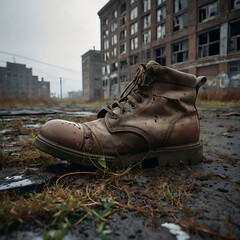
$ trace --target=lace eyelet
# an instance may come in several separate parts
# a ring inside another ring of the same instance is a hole
[[[110,117],[113,119],[117,119],[118,118],[116,114],[110,114]]]
[[[143,99],[138,99],[137,101],[138,103],[142,103],[143,101]]]
[[[133,109],[137,108],[136,107],[136,105],[134,104],[131,105],[130,103],[130,108]]]
[[[148,94],[144,94],[143,96],[144,98],[148,98],[150,96]]]
[[[121,112],[124,116],[127,112],[126,108],[123,108],[121,111]]]

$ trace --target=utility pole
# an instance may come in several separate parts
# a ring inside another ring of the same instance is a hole
[[[60,76],[60,98],[62,98],[62,78]]]

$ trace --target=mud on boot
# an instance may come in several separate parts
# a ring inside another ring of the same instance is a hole
[[[38,136],[34,141],[34,145],[41,150],[59,158],[78,164],[88,166],[97,165],[100,158],[103,159],[109,167],[120,168],[126,167],[144,160],[156,159],[158,166],[186,164],[193,164],[201,162],[203,153],[201,144],[199,140],[200,131],[198,115],[195,103],[199,88],[206,82],[206,77],[198,77],[169,68],[160,65],[154,61],[150,61],[147,65],[140,64],[135,77],[126,88],[118,100],[111,105],[106,107],[99,112],[95,121],[87,122],[82,124],[63,120],[52,120],[43,125]]]

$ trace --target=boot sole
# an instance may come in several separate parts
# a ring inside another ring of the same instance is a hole
[[[199,142],[189,144],[167,147],[161,147],[159,150],[139,153],[129,154],[124,155],[120,156],[110,156],[104,155],[94,154],[83,152],[69,148],[63,146],[45,138],[40,135],[34,140],[34,146],[43,151],[58,158],[66,160],[73,163],[78,164],[85,166],[92,166],[97,163],[99,159],[105,159],[107,166],[115,168],[120,168],[127,167],[142,161],[150,163],[146,165],[163,166],[170,166],[189,165],[196,164],[202,162],[203,154],[203,148],[201,143]]]

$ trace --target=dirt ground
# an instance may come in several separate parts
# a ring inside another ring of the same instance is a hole
[[[95,239],[176,239],[180,240],[191,239],[240,239],[240,120],[240,104],[206,103],[198,103],[201,128],[201,139],[204,149],[204,157],[202,163],[190,166],[183,165],[178,167],[158,167],[155,162],[144,161],[139,165],[124,172],[107,172],[96,168],[86,169],[52,157],[39,151],[32,146],[32,142],[39,131],[40,126],[50,119],[59,118],[81,122],[92,120],[96,117],[91,108],[63,107],[38,107],[30,108],[0,109],[0,142],[1,146],[0,157],[0,240],[11,239]]]

